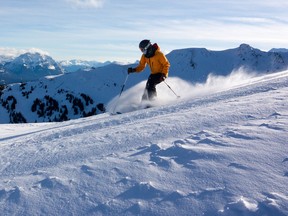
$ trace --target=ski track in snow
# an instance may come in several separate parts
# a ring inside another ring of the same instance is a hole
[[[184,99],[173,105],[168,105],[111,116],[107,114],[60,123],[29,124],[19,125],[0,125],[1,131],[5,131],[0,136],[0,212],[5,215],[178,215],[288,215],[288,194],[287,190],[288,164],[287,135],[288,123],[288,71],[256,78],[253,82],[200,98]]]

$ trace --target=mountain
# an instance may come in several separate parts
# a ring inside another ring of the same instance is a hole
[[[39,79],[37,82],[31,82],[14,84],[6,86],[0,93],[1,97],[0,104],[0,123],[9,122],[17,123],[24,122],[39,122],[60,121],[94,115],[105,111],[104,103],[108,103],[110,99],[117,95],[121,86],[122,78],[128,73],[124,73],[123,66],[117,65],[109,65],[105,69],[101,68],[88,71],[82,71],[56,76],[51,76]],[[115,71],[119,71],[120,73],[115,74]]]
[[[175,99],[172,104],[123,114],[111,116],[107,113],[85,118],[58,123],[0,124],[0,215],[141,215],[162,216],[170,215],[217,216],[283,216],[288,215],[288,195],[287,191],[288,161],[287,135],[288,131],[288,71],[245,78],[234,73],[226,77],[209,77],[211,82],[194,85],[182,85],[187,81],[176,78],[169,79],[171,86],[181,88],[185,98]],[[135,86],[124,92],[124,96],[139,89]],[[161,93],[167,93],[171,91],[160,83]]]
[[[89,116],[102,113],[118,102],[110,101],[116,97],[117,99],[127,74],[127,68],[136,65],[122,65],[110,63],[109,65],[88,70],[80,70],[76,72],[42,78],[38,81],[9,85],[0,89],[0,123],[42,122],[61,121]],[[172,51],[167,56],[171,64],[169,75],[168,82],[178,94],[183,94],[186,84],[181,81],[174,83],[172,77],[176,77],[189,83],[200,84],[210,80],[214,76],[226,76],[237,71],[245,71],[247,74],[256,75],[271,73],[288,69],[288,53],[264,52],[254,48],[246,44],[242,44],[238,48],[221,51],[212,51],[202,48],[192,48]],[[137,90],[128,96],[122,95],[121,97],[126,99],[120,108],[126,110],[130,107],[135,107],[140,101],[149,71],[148,66],[143,73],[130,75],[125,86],[125,90],[137,87]],[[164,84],[158,87],[168,88]],[[163,90],[159,91],[159,98]],[[197,93],[201,96],[201,91]],[[173,94],[168,97],[174,97]]]
[[[237,48],[221,51],[211,51],[204,48],[194,48],[175,50],[168,54],[167,56],[171,64],[171,68],[170,69],[174,76],[178,76],[187,80],[194,82],[205,82],[209,74],[213,74],[226,76],[234,70],[244,69],[244,70],[259,74],[262,74],[286,70],[288,67],[288,53],[278,52],[265,52],[245,44],[242,44]]]
[[[18,82],[25,82],[30,81],[37,80],[42,77],[49,75],[58,75],[63,74],[63,70],[59,66],[50,56],[36,52],[35,53],[31,53],[27,52],[29,53],[22,54],[11,61],[3,63],[1,67],[0,80],[0,84],[8,84]]]
[[[104,62],[93,61],[77,60],[73,59],[75,60],[67,60],[59,61],[58,63],[65,71],[66,72],[75,72],[75,71],[88,69],[100,67],[105,66],[112,63],[113,62],[108,61]]]

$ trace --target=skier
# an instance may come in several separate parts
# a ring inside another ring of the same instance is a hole
[[[131,68],[133,67],[128,68],[128,74],[136,72],[140,72],[144,70],[147,64],[149,65],[151,72],[150,76],[148,78],[143,96],[142,97],[142,101],[145,100],[154,100],[157,95],[156,89],[156,85],[160,83],[165,80],[168,76],[168,75],[170,64],[165,55],[160,51],[160,47],[156,44],[158,43],[151,44],[150,40],[144,39],[146,40],[142,40],[139,44],[139,49],[141,50],[142,54],[139,64],[136,68]]]

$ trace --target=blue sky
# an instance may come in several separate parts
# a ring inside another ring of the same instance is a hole
[[[267,51],[273,48],[288,48],[288,0],[282,0],[197,0],[59,0],[0,0],[0,53],[35,48],[48,52],[55,60],[71,59],[126,61],[132,62],[140,58],[141,53],[139,52],[138,45],[141,40],[146,38],[157,43],[166,54],[175,49],[198,47],[203,47],[213,50],[221,50],[238,47],[242,43],[247,43],[254,47]]]

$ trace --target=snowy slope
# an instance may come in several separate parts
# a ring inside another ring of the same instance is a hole
[[[4,124],[0,125],[0,212],[4,215],[202,215],[210,216],[219,215],[288,215],[288,193],[287,189],[288,163],[287,133],[288,129],[288,71],[243,80],[241,75],[225,78],[213,77],[208,83],[189,87],[193,92],[185,92],[184,98],[171,104],[114,116],[106,114],[58,123],[24,124],[12,125]],[[216,86],[227,86],[221,89]]]
[[[77,118],[87,116],[89,113],[96,114],[103,112],[97,107],[104,103],[108,103],[111,98],[115,97],[119,92],[125,76],[127,75],[126,68],[128,68],[118,65],[112,65],[101,69],[89,71],[83,71],[57,76],[50,76],[43,78],[36,82],[20,83],[10,85],[0,93],[1,98],[0,102],[1,103],[4,111],[0,113],[0,123],[5,123],[12,122],[16,123],[18,118],[10,117],[16,113],[20,113],[25,120],[24,122],[43,122],[55,121],[55,119],[61,120]],[[127,83],[127,88],[132,85]]]

